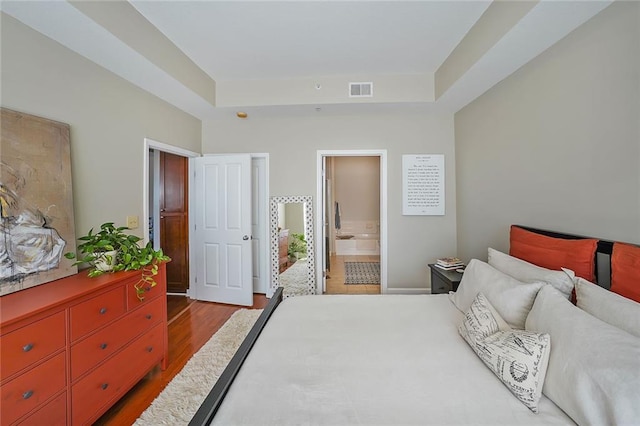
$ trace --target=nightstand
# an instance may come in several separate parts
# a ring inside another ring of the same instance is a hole
[[[447,293],[450,291],[456,291],[461,280],[463,274],[452,270],[448,271],[440,269],[433,264],[428,264],[431,271],[431,294],[436,294]]]

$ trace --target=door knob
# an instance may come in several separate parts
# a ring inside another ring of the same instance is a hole
[[[244,241],[249,240],[249,236],[248,235],[244,235],[243,238]]]

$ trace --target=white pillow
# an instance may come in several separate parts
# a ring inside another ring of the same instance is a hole
[[[546,284],[540,283],[525,284],[499,271],[486,263],[476,259],[472,259],[466,268],[459,286],[455,293],[450,293],[451,300],[462,313],[466,313],[477,295],[482,292],[500,315],[513,328],[524,329],[525,321],[529,311],[540,288]]]
[[[543,393],[571,417],[577,424],[612,425],[626,425],[637,424],[640,418],[640,339],[600,320],[575,306],[556,290],[550,286],[545,286],[538,294],[533,307],[526,321],[526,330],[549,334],[553,343]]]
[[[578,278],[576,282],[576,296],[577,306],[592,315],[601,320],[628,332],[640,338],[640,303],[605,289],[582,278]]]
[[[511,330],[486,299],[480,292],[471,306],[459,328],[459,332],[480,358],[518,399],[534,412],[538,413],[538,403],[541,397],[550,349],[550,340],[548,334],[541,334],[519,330]]]
[[[560,271],[553,270],[541,267],[501,252],[492,248],[488,248],[488,263],[495,268],[502,272],[515,278],[520,281],[527,283],[536,282],[544,282],[550,284],[569,299],[574,287],[575,274],[572,270],[564,268]]]

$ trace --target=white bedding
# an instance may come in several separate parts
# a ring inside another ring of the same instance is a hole
[[[543,395],[539,405],[539,414],[535,414],[519,401],[482,362],[457,332],[462,316],[445,295],[402,296],[350,295],[293,297],[284,300],[276,310],[248,357],[214,419],[213,424],[234,425],[419,425],[573,424],[570,418]]]

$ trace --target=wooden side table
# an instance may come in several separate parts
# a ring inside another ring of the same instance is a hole
[[[456,291],[461,280],[463,274],[452,270],[447,271],[437,267],[435,264],[428,264],[431,271],[431,294],[436,294],[447,293],[450,291]]]

